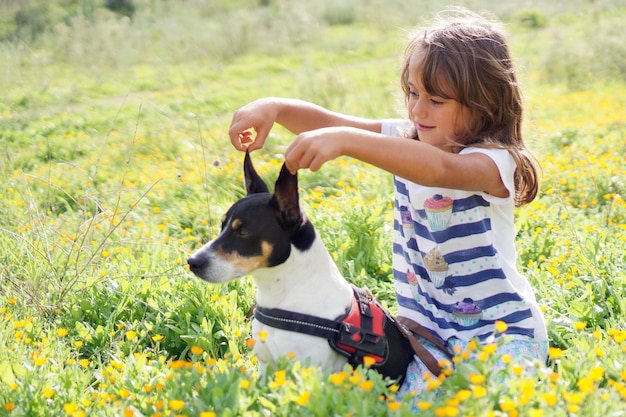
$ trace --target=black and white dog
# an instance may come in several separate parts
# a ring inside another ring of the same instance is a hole
[[[190,270],[200,278],[212,283],[221,283],[250,274],[253,278],[257,288],[252,334],[256,340],[262,330],[266,335],[264,342],[256,342],[253,349],[259,361],[261,372],[280,357],[292,353],[301,361],[309,360],[311,364],[335,371],[341,370],[348,361],[354,366],[362,362],[364,356],[372,356],[376,362],[372,367],[386,376],[396,379],[403,379],[408,363],[413,359],[414,349],[409,332],[384,310],[373,298],[369,292],[355,288],[347,282],[332,259],[320,237],[301,210],[299,202],[297,175],[291,174],[283,164],[272,194],[255,170],[247,152],[244,161],[244,173],[247,195],[232,206],[223,217],[221,234],[198,250],[188,260]]]

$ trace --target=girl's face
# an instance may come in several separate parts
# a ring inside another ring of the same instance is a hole
[[[420,141],[425,142],[449,152],[457,152],[461,149],[455,143],[462,133],[467,130],[471,122],[471,114],[470,109],[451,98],[429,94],[421,84],[421,78],[418,71],[412,64],[414,60],[412,58],[409,67],[409,84],[408,110],[410,118],[417,132]]]

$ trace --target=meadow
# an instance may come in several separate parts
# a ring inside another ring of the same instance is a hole
[[[34,0],[24,3],[0,2],[0,330],[0,416],[410,416],[410,398],[397,399],[397,387],[365,367],[330,374],[288,357],[261,381],[251,349],[264,335],[251,335],[247,313],[254,302],[254,286],[249,278],[214,287],[191,276],[185,263],[189,253],[219,233],[219,218],[243,194],[242,155],[231,147],[226,133],[232,112],[250,100],[267,95],[299,97],[342,111],[378,118],[404,116],[397,72],[405,35],[424,16],[445,6],[435,0],[419,6],[405,1],[216,1],[210,2]],[[490,9],[507,24],[526,98],[525,138],[543,168],[539,198],[517,211],[519,266],[532,283],[546,318],[551,346],[548,363],[536,365],[537,375],[529,378],[513,358],[503,358],[509,365],[495,374],[492,364],[499,359],[498,345],[472,346],[475,352],[459,352],[442,377],[432,379],[418,405],[423,416],[626,416],[626,68],[622,26],[626,11],[625,1],[507,2],[498,5],[476,0],[463,3],[469,7]],[[383,304],[394,310],[391,264],[392,179],[387,173],[342,157],[317,172],[300,173],[301,202],[346,278],[358,286],[368,286]],[[276,126],[265,148],[254,155],[257,170],[270,184],[276,178],[290,134]]]

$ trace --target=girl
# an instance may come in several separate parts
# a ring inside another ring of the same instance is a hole
[[[267,98],[254,101],[235,112],[229,131],[232,143],[239,150],[261,148],[275,121],[298,135],[285,152],[286,165],[292,172],[305,168],[315,171],[328,161],[343,155],[358,159],[392,173],[395,177],[395,197],[393,247],[393,271],[399,314],[418,322],[443,341],[450,351],[464,349],[474,337],[484,342],[497,335],[493,324],[498,320],[508,324],[505,333],[511,340],[500,348],[498,352],[545,361],[548,347],[546,330],[542,315],[529,283],[516,269],[514,208],[533,200],[538,190],[537,171],[522,140],[522,99],[506,38],[499,22],[456,8],[412,36],[405,51],[401,79],[409,120],[372,120],[337,113],[307,102],[291,99]],[[425,366],[416,357],[409,367],[400,393],[419,392],[424,388]],[[438,358],[445,358],[445,353],[424,340],[424,344]],[[253,142],[247,129],[255,129],[256,136]]]

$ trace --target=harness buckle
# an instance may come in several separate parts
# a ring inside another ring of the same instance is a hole
[[[384,358],[387,350],[387,339],[384,335],[380,335],[370,331],[350,325],[349,323],[342,322],[336,340],[336,345],[344,345],[355,349],[355,355],[361,357],[367,355],[374,355]]]

